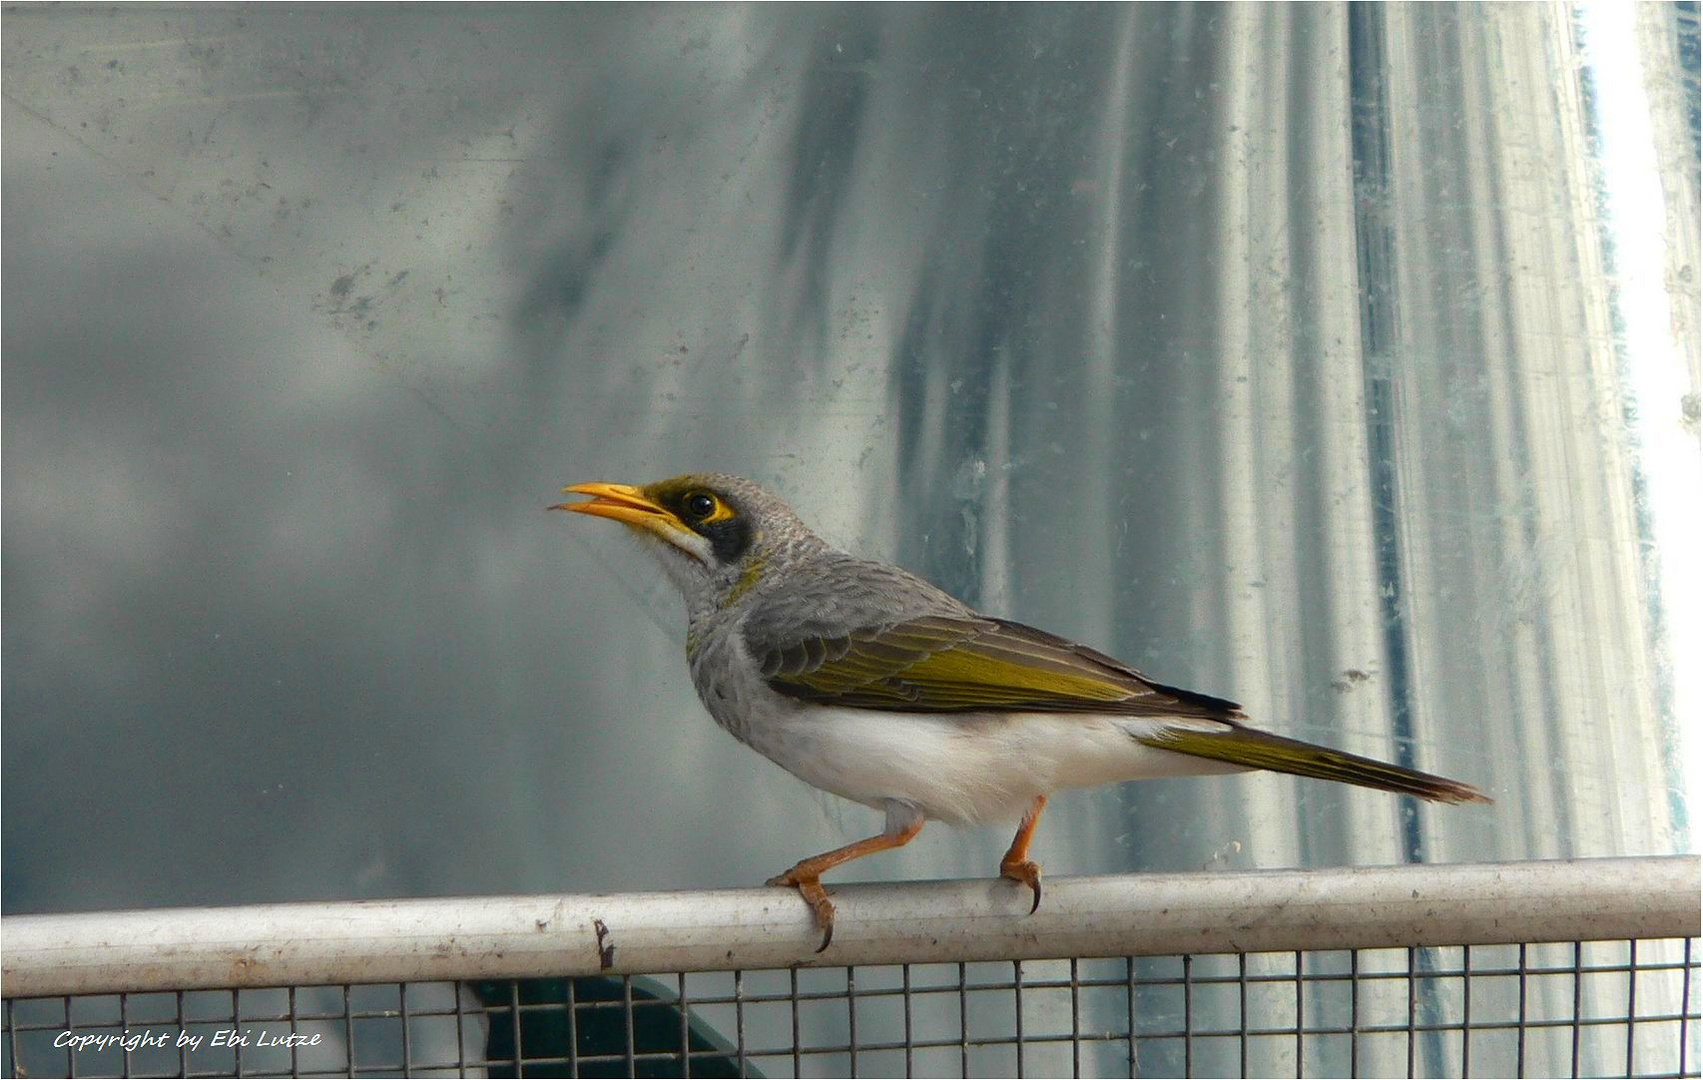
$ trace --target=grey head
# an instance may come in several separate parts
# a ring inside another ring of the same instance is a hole
[[[840,636],[854,629],[885,625],[928,614],[974,618],[972,610],[924,580],[896,566],[860,558],[834,548],[813,533],[781,499],[750,480],[726,474],[700,472],[635,486],[600,482],[572,485],[563,491],[593,496],[592,500],[555,507],[618,520],[640,537],[685,598],[690,626],[716,636],[738,625],[746,636],[769,642]]]
[[[571,485],[562,491],[593,496],[589,501],[563,504],[554,507],[618,520],[640,538],[684,597],[693,620],[709,611],[723,609],[745,596],[781,568],[829,549],[783,501],[751,480],[724,473],[691,473],[638,486],[601,482]]]

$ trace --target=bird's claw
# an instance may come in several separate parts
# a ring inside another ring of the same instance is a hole
[[[1002,862],[1000,870],[1002,877],[1029,885],[1033,893],[1033,900],[1030,915],[1037,911],[1041,898],[1041,874],[1039,865],[1030,859],[1020,861]]]
[[[767,880],[767,886],[796,888],[801,896],[812,908],[815,925],[823,932],[822,942],[814,952],[820,953],[826,950],[832,940],[835,910],[818,878],[796,878],[792,870]]]

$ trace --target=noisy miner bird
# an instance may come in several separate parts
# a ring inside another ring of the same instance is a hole
[[[1022,822],[1000,865],[1001,876],[1026,884],[1041,902],[1041,868],[1028,857],[1030,841],[1049,795],[1058,790],[1143,778],[1230,773],[1259,769],[1332,780],[1448,803],[1491,801],[1470,786],[1445,778],[1255,730],[1231,701],[1154,682],[1133,668],[1092,648],[1010,620],[980,614],[904,569],[847,554],[819,538],[781,500],[749,480],[725,474],[696,474],[635,486],[599,481],[562,488],[590,499],[550,507],[614,519],[645,541],[686,601],[686,652],[696,692],[718,725],[811,786],[885,812],[883,833],[801,861],[767,884],[795,887],[812,908],[827,949],[835,912],[819,876],[844,862],[909,843],[929,819],[958,823],[1020,818]]]

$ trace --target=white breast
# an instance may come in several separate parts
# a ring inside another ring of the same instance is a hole
[[[1034,797],[1061,789],[1143,778],[1237,772],[1234,766],[1146,746],[1133,737],[1161,726],[1164,721],[1119,717],[1035,713],[1000,716],[900,713],[796,703],[776,696],[760,721],[752,723],[744,736],[752,746],[810,785],[879,809],[892,800],[920,809],[928,818],[957,823],[1020,818]]]

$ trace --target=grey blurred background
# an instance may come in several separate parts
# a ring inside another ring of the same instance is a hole
[[[315,8],[7,7],[4,19],[4,909],[10,913],[314,898],[750,886],[809,854],[875,831],[875,814],[821,797],[724,736],[691,695],[677,601],[618,530],[543,512],[562,483],[728,469],[770,484],[837,543],[917,570],[975,605],[1093,643],[1167,680],[1239,700],[1269,729],[1418,765],[1486,787],[1495,807],[1421,807],[1381,794],[1271,776],[1144,783],[1062,796],[1041,825],[1036,855],[1051,874],[1694,851],[1698,685],[1698,173],[1695,6],[1364,6]],[[906,850],[857,863],[851,879],[991,875],[1010,830],[934,827]]]

